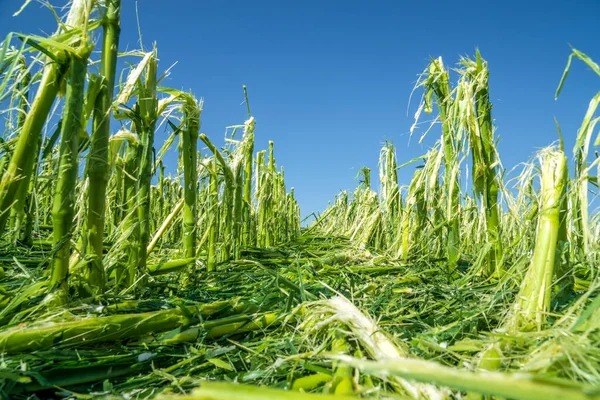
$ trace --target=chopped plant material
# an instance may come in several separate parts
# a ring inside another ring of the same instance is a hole
[[[163,86],[168,72],[159,61],[159,47],[119,53],[121,0],[74,0],[54,34],[45,36],[9,34],[0,44],[0,102],[6,123],[0,143],[0,398],[5,399],[328,399],[600,399],[600,223],[590,204],[598,186],[598,158],[591,157],[600,91],[589,103],[570,159],[561,141],[542,150],[515,172],[507,172],[500,161],[489,93],[493,79],[481,54],[461,59],[453,70],[436,57],[424,70],[414,89],[422,94],[414,128],[423,110],[441,125],[440,138],[425,155],[401,164],[390,141],[380,151],[378,192],[371,187],[371,170],[362,167],[354,193],[342,192],[309,225],[303,226],[293,187],[288,191],[283,167],[276,163],[276,145],[270,140],[267,149],[255,149],[255,136],[262,134],[251,111],[247,87],[242,87],[248,119],[226,129],[225,146],[219,147],[201,129],[204,101],[193,93]],[[600,66],[574,48],[557,91],[558,97],[575,58],[600,76]],[[411,182],[398,182],[398,168],[413,168]],[[178,153],[177,166],[162,163],[169,151]]]

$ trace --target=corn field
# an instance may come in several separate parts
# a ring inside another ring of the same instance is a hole
[[[41,36],[9,33],[0,44],[0,111],[4,125],[0,146],[0,398],[5,399],[356,399],[600,399],[600,223],[593,209],[600,173],[595,152],[600,92],[591,99],[578,132],[574,149],[565,149],[559,125],[555,141],[511,172],[501,162],[490,94],[494,87],[487,62],[478,51],[449,68],[441,58],[431,59],[414,88],[421,98],[413,127],[430,125],[422,136],[441,135],[424,156],[400,163],[393,143],[385,142],[379,155],[378,190],[372,186],[370,168],[361,168],[354,192],[342,191],[308,226],[303,226],[293,188],[288,191],[283,168],[276,163],[274,142],[262,150],[255,149],[255,134],[261,135],[246,87],[241,87],[248,119],[226,129],[225,145],[220,148],[202,130],[203,100],[193,93],[162,85],[171,70],[159,64],[159,47],[120,52],[121,0],[73,0],[53,35]],[[600,78],[600,67],[585,54],[573,48],[555,94],[558,98],[574,61],[583,63]],[[397,180],[399,168],[413,170],[412,180],[404,185]],[[177,165],[166,165],[167,152],[178,153]]]

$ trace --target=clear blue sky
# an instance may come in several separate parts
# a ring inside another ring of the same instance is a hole
[[[472,55],[477,46],[490,64],[493,113],[500,139],[499,151],[505,166],[510,168],[527,159],[536,150],[557,139],[553,118],[557,117],[563,128],[569,153],[589,100],[600,89],[600,79],[580,63],[576,62],[560,100],[554,101],[554,91],[564,68],[571,44],[600,62],[600,44],[597,25],[600,14],[600,0],[513,1],[327,1],[139,0],[138,5],[144,45],[157,41],[161,68],[166,68],[177,61],[167,85],[193,91],[205,100],[202,131],[221,144],[225,126],[243,122],[245,115],[241,85],[248,85],[253,114],[256,118],[257,149],[266,148],[268,140],[274,140],[277,163],[285,166],[287,184],[295,188],[304,215],[323,208],[342,189],[354,189],[357,170],[365,165],[372,169],[375,183],[379,147],[386,138],[395,142],[400,163],[422,154],[434,138],[419,146],[413,138],[409,147],[408,134],[419,98],[414,99],[407,114],[410,93],[417,78],[431,57],[442,56],[447,65],[455,64],[461,55]],[[55,25],[50,13],[33,2],[19,18],[10,17],[22,5],[22,0],[0,0],[0,34],[16,31],[29,33],[52,32]],[[138,49],[134,0],[123,0],[121,49]],[[399,173],[401,183],[408,183],[413,170],[407,168]],[[160,132],[156,140],[163,140],[167,134]]]

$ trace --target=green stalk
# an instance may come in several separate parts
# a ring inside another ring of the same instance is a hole
[[[88,317],[50,323],[42,322],[24,326],[18,326],[0,331],[0,351],[7,353],[31,352],[38,350],[51,348],[56,346],[69,347],[93,343],[115,341],[135,337],[154,332],[163,332],[194,323],[198,321],[198,316],[205,318],[236,306],[236,302],[228,301],[218,301],[197,306],[188,306],[180,308],[132,314],[125,314],[101,317]]]
[[[253,118],[251,117],[246,88],[244,85],[244,91],[246,98],[246,103],[248,107],[248,115],[249,119],[245,124],[244,134],[246,145],[244,157],[244,187],[243,191],[244,199],[244,219],[243,238],[242,242],[244,246],[249,246],[251,243],[251,224],[252,204],[251,200],[252,188],[252,167],[254,148],[254,132],[255,122]]]
[[[592,253],[592,233],[589,224],[589,215],[588,192],[589,188],[588,169],[588,155],[590,142],[595,125],[600,121],[600,117],[595,117],[597,108],[600,106],[600,91],[590,101],[583,121],[578,133],[574,149],[575,161],[575,176],[576,194],[573,198],[573,212],[575,215],[574,225],[578,243],[578,246],[573,246],[573,249],[579,248],[583,252],[582,256],[585,257]],[[600,76],[600,68],[590,57],[578,50],[573,48],[555,94],[555,99],[557,99],[564,85],[571,68],[571,62],[574,57],[579,59],[587,65],[593,71]],[[600,140],[596,139],[595,145],[600,145]]]
[[[230,255],[232,232],[233,197],[234,185],[234,177],[230,167],[226,162],[221,153],[208,138],[205,134],[200,134],[200,138],[207,146],[221,166],[222,168],[225,180],[225,185],[223,197],[223,206],[224,214],[223,218],[224,224],[224,241],[222,245],[222,261],[229,260]],[[216,164],[215,166],[215,175],[216,173]]]
[[[233,234],[233,198],[234,192],[233,177],[230,179],[225,178],[222,204],[223,216],[222,220],[223,224],[223,231],[222,256],[222,261],[228,261],[231,257]]]
[[[363,177],[363,185],[365,189],[370,189],[371,187],[371,176],[370,172],[371,172],[370,168],[366,167],[362,167],[359,173],[361,173]]]
[[[345,356],[334,357],[365,372],[382,376],[397,377],[449,387],[455,390],[472,392],[518,400],[542,400],[553,399],[576,400],[600,400],[600,395],[595,394],[592,387],[558,379],[543,379],[527,374],[512,374],[486,371],[482,372],[473,372],[445,366],[429,361],[405,358],[400,358],[377,361],[368,361]]]
[[[273,244],[273,231],[274,227],[270,224],[273,218],[273,205],[274,201],[273,197],[276,177],[274,153],[274,142],[269,140],[269,159],[268,170],[269,190],[267,194],[265,205],[265,218],[267,222],[264,233],[265,235],[265,246],[270,248]]]
[[[184,169],[184,196],[183,219],[183,251],[184,257],[188,258],[195,257],[195,252],[197,225],[197,199],[198,183],[197,160],[197,143],[200,126],[200,116],[201,108],[194,99],[189,101],[184,104],[184,115],[185,129],[181,131],[182,154]]]
[[[511,329],[524,330],[541,329],[545,322],[546,315],[549,310],[552,291],[552,279],[560,264],[560,252],[559,239],[566,240],[566,229],[561,227],[564,223],[564,217],[566,212],[564,200],[568,178],[566,157],[562,151],[551,149],[544,149],[540,156],[542,173],[541,178],[541,186],[542,208],[538,221],[535,247],[532,260],[516,300],[513,316],[508,321]]]
[[[183,343],[191,343],[195,342],[202,337],[208,339],[215,339],[220,337],[249,332],[256,330],[263,330],[280,325],[281,321],[277,319],[276,313],[263,313],[265,314],[251,315],[241,314],[209,321],[205,322],[199,326],[189,328],[183,331],[165,335],[161,342],[166,345],[173,345]]]
[[[289,229],[288,233],[289,235],[288,240],[295,240],[299,236],[300,226],[299,216],[297,212],[297,202],[295,198],[294,192],[294,188],[292,187],[288,196],[288,205],[287,216],[289,223]]]
[[[474,114],[472,118],[472,125],[469,130],[470,142],[473,158],[473,183],[476,193],[480,195],[483,201],[488,239],[493,246],[488,255],[488,276],[494,275],[499,279],[503,273],[503,268],[500,261],[503,249],[500,239],[500,228],[498,194],[500,184],[496,169],[497,163],[491,112],[492,105],[489,99],[489,71],[486,63],[477,50],[475,62],[468,59],[462,60],[467,71],[466,76],[470,79],[474,92]]]
[[[12,140],[6,141],[2,140],[1,144],[3,152],[2,156],[0,159],[0,174],[3,174],[7,167],[15,146],[18,138],[13,138]]]
[[[459,165],[459,157],[458,140],[454,138],[450,111],[453,104],[453,100],[449,80],[449,74],[443,64],[442,59],[438,58],[431,63],[428,69],[427,78],[424,84],[426,88],[425,107],[425,112],[431,112],[432,97],[435,95],[436,104],[442,125],[442,140],[445,169],[444,181],[446,192],[446,224],[447,230],[446,253],[449,270],[455,270],[460,256],[460,238],[458,214],[459,210],[460,191],[458,179]]]
[[[166,217],[161,225],[157,230],[149,244],[146,251],[147,254],[150,254],[164,233],[172,223],[174,219],[180,212],[184,205],[184,200],[182,199],[174,208],[170,214]]]
[[[164,190],[164,172],[165,168],[163,163],[161,160],[159,163],[159,170],[158,193],[158,202],[159,220],[163,220],[164,216],[165,197]]]
[[[380,192],[383,203],[385,215],[385,226],[382,233],[384,237],[383,244],[386,249],[390,249],[397,235],[398,217],[400,206],[399,201],[400,197],[398,183],[396,157],[394,147],[391,143],[386,142],[381,150],[379,160],[379,170],[381,186]]]
[[[36,158],[31,156],[41,136],[45,122],[67,72],[70,61],[65,51],[59,51],[53,54],[54,60],[47,59],[36,95],[23,125],[17,144],[0,182],[0,235],[4,234],[11,207],[22,207],[32,174]],[[76,0],[72,3],[66,22],[64,26],[68,28],[80,28],[85,26],[91,11],[93,0]],[[81,38],[77,34],[69,44],[76,46]]]
[[[32,170],[34,175],[28,185],[23,208],[17,207],[11,208],[16,212],[15,239],[19,237],[21,223],[25,217],[26,219],[24,230],[21,240],[26,246],[32,244],[33,214],[32,216],[33,204],[32,199],[37,173],[39,158],[39,154],[42,142],[41,134],[36,144],[35,150],[32,154],[35,158]],[[28,111],[29,85],[31,80],[31,76],[27,69],[24,57],[21,60],[21,71],[22,77],[18,87],[19,104],[18,109],[17,127],[20,132],[25,122]],[[20,187],[25,190],[25,184]]]
[[[150,194],[153,162],[152,161],[155,126],[157,121],[158,103],[156,88],[157,88],[157,56],[155,49],[148,63],[145,82],[139,84],[138,107],[139,105],[139,121],[136,121],[140,126],[139,132],[141,141],[141,157],[139,167],[139,173],[137,183],[137,212],[139,228],[139,236],[136,272],[136,277],[141,276],[146,272],[147,247],[150,240]],[[141,286],[144,281],[140,281]]]
[[[110,131],[110,111],[113,99],[116,71],[116,65],[120,31],[120,16],[121,0],[107,0],[104,17],[102,22],[104,33],[100,71],[101,88],[96,99],[93,121],[93,133],[86,171],[89,184],[86,215],[87,219],[84,234],[87,238],[86,254],[92,258],[87,264],[84,275],[88,285],[96,295],[104,290],[105,276],[102,261],[104,231],[106,212],[106,200],[107,186],[110,174],[110,167],[108,157],[108,151]]]
[[[136,357],[132,357],[128,362],[123,362],[118,364],[79,366],[75,366],[64,368],[53,368],[39,376],[39,381],[35,380],[29,383],[17,386],[8,393],[11,394],[17,394],[25,392],[32,393],[52,389],[58,387],[66,387],[110,380],[135,373],[141,373],[145,370],[150,369],[150,360],[140,363],[136,363]]]
[[[166,331],[192,322],[187,315],[180,310],[162,310],[155,312],[119,315],[104,317],[92,318],[56,323],[45,326],[32,326],[25,328],[14,328],[0,332],[0,347],[5,352],[13,353],[28,352],[56,346],[70,346],[107,341],[113,341],[138,336],[147,332],[157,332]]]
[[[233,175],[234,179],[233,190],[233,209],[232,216],[233,220],[232,239],[231,238],[232,246],[232,250],[233,258],[237,260],[240,258],[240,251],[243,215],[243,188],[244,184],[243,179],[243,172],[241,163],[236,163]]]
[[[124,187],[123,166],[123,159],[120,154],[117,154],[114,168],[115,172],[112,178],[114,183],[113,191],[114,189],[114,205],[112,222],[112,226],[118,226],[123,219],[124,215]]]
[[[420,221],[422,218],[423,208],[419,209],[418,197],[421,191],[421,187],[423,183],[423,169],[416,169],[410,184],[405,206],[403,211],[401,214],[401,240],[400,255],[405,263],[407,262],[411,247],[417,243],[419,234],[422,227]]]
[[[207,271],[210,272],[215,271],[216,267],[216,252],[218,235],[219,221],[218,196],[218,181],[216,156],[214,156],[210,173],[209,184],[209,199],[208,203],[209,223],[208,253],[207,264]]]
[[[266,220],[265,222],[266,208],[264,204],[265,192],[268,196],[268,190],[266,190],[265,173],[264,175],[265,163],[264,161],[265,157],[265,151],[264,150],[257,152],[256,173],[256,189],[255,194],[257,202],[257,209],[258,215],[256,239],[258,247],[265,247],[265,228]]]
[[[57,186],[52,210],[53,222],[53,237],[54,255],[49,290],[53,295],[55,303],[61,305],[68,301],[68,284],[67,280],[71,250],[71,245],[76,189],[78,170],[78,158],[79,135],[82,128],[81,122],[85,80],[87,68],[87,59],[91,49],[85,49],[79,54],[75,53],[71,55],[70,70],[67,82],[66,101],[64,112],[59,153],[60,157],[58,169]]]
[[[169,273],[178,271],[194,263],[196,257],[190,257],[192,258],[187,258],[175,260],[172,260],[157,264],[148,266],[148,272],[151,276],[155,276]]]
[[[123,183],[123,205],[125,222],[123,228],[123,233],[129,233],[127,240],[128,253],[127,270],[123,271],[119,266],[116,270],[116,280],[117,284],[125,283],[128,287],[133,284],[135,280],[140,243],[139,236],[139,227],[137,209],[137,201],[136,180],[135,178],[138,174],[139,167],[137,161],[140,157],[141,149],[139,144],[129,143],[125,152],[124,164]]]
[[[43,72],[41,80],[35,97],[25,120],[16,146],[0,182],[0,234],[3,234],[10,212],[10,207],[21,207],[24,199],[25,190],[21,190],[22,185],[27,188],[33,172],[35,157],[31,157],[32,152],[41,137],[42,130],[68,68],[67,54],[59,53],[60,62],[55,62],[48,60]]]
[[[592,237],[590,225],[588,196],[589,186],[588,158],[590,143],[596,124],[600,121],[600,117],[593,118],[597,108],[600,103],[600,92],[591,101],[579,131],[574,151],[575,165],[575,176],[576,194],[573,198],[573,211],[575,215],[574,226],[575,224],[578,247],[582,253],[579,255],[585,257],[592,253]]]

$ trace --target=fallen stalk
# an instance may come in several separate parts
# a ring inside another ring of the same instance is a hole
[[[174,260],[168,261],[161,263],[153,265],[148,266],[148,272],[151,276],[155,276],[179,271],[183,269],[191,263],[197,260],[193,257],[189,258]]]
[[[147,254],[150,254],[154,249],[159,240],[172,223],[175,218],[179,213],[182,209],[184,205],[184,201],[182,198],[176,205],[172,211],[163,222],[160,227],[154,235],[151,241],[147,247]]]
[[[167,345],[173,345],[183,343],[192,343],[203,337],[207,339],[214,339],[228,335],[250,332],[255,330],[268,328],[280,325],[281,321],[274,312],[257,315],[237,315],[212,321],[206,322],[198,326],[194,327],[169,335],[162,339],[161,343]]]
[[[64,347],[134,338],[152,332],[163,332],[195,323],[201,318],[205,318],[231,307],[235,307],[237,303],[226,301],[213,302],[197,307],[182,307],[178,309],[174,309],[135,314],[126,314],[92,318],[87,318],[64,322],[44,322],[36,323],[23,327],[19,326],[0,331],[0,351],[6,353],[15,353],[40,350],[55,347]]]
[[[552,398],[574,400],[593,400],[600,399],[600,395],[595,394],[592,387],[565,380],[555,379],[543,379],[534,375],[522,373],[474,372],[443,366],[435,362],[405,358],[385,359],[377,361],[369,361],[346,356],[330,356],[334,359],[339,360],[364,372],[391,377],[400,377],[420,382],[446,386],[455,390],[473,392],[518,400],[546,400]]]

